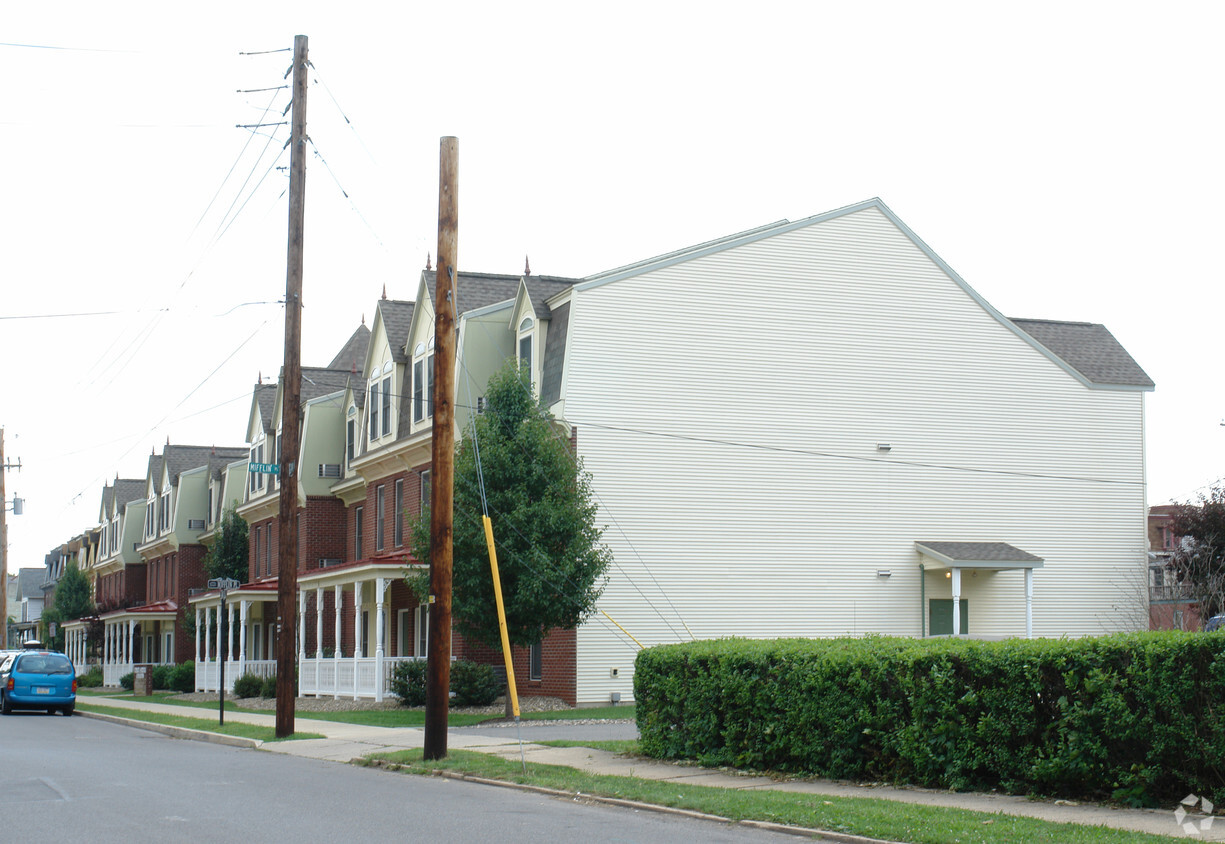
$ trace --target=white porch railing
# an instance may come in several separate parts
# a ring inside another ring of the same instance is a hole
[[[261,677],[276,676],[276,660],[246,660],[241,662],[236,660],[227,660],[225,670],[226,692],[232,692],[235,680],[244,674],[254,674]],[[196,661],[195,666],[195,686],[197,691],[217,691],[219,687],[220,664],[217,659],[206,661]]]
[[[299,695],[346,697],[354,699],[363,698],[385,698],[391,695],[390,681],[396,665],[402,662],[410,662],[419,659],[414,657],[355,658],[317,658],[312,657],[299,661]]]
[[[134,664],[130,662],[118,663],[120,662],[104,663],[103,670],[104,686],[119,686],[121,677],[134,672]]]

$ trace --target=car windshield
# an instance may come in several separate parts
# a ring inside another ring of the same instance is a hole
[[[73,669],[72,664],[65,656],[53,654],[24,654],[14,666],[14,670],[21,673],[50,675],[71,674]]]

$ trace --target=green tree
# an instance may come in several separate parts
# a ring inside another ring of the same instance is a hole
[[[44,640],[49,647],[63,650],[63,622],[89,617],[94,614],[95,608],[90,595],[90,585],[87,576],[79,570],[75,562],[68,562],[64,573],[56,584],[55,597],[52,606],[43,612],[41,618]],[[55,636],[50,636],[50,626],[53,622],[56,626]]]
[[[1187,586],[1193,598],[1199,602],[1201,619],[1205,621],[1212,616],[1225,611],[1225,487],[1215,486],[1205,495],[1201,493],[1198,503],[1185,503],[1177,505],[1172,514],[1169,527],[1181,541],[1171,556],[1170,567],[1179,581]]]
[[[482,479],[494,532],[510,642],[521,647],[537,643],[548,629],[572,629],[587,619],[603,589],[605,573],[612,554],[601,542],[602,529],[595,524],[596,508],[589,478],[550,415],[533,399],[526,375],[511,360],[487,383],[485,407],[458,446],[455,461],[453,547],[453,618],[461,634],[500,649],[500,633],[482,517]],[[412,526],[413,551],[418,560],[428,561],[430,540],[429,514],[426,509]]]
[[[249,573],[248,556],[248,524],[238,515],[234,506],[225,510],[216,530],[214,542],[206,554],[204,559],[205,571],[209,578],[233,578],[242,583],[247,582]]]

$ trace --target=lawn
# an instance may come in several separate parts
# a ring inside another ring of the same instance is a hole
[[[83,703],[78,696],[76,708],[81,711],[108,715],[133,720],[252,739],[267,742],[286,740],[315,739],[324,738],[321,734],[315,733],[297,732],[285,739],[276,739],[274,728],[236,722],[219,725],[216,719],[181,716],[100,705],[92,703]]]
[[[420,749],[367,756],[366,765],[375,760],[392,769],[425,775],[440,770],[549,788],[573,794],[604,796],[702,812],[734,820],[757,820],[920,844],[946,844],[952,840],[965,844],[1000,844],[1023,841],[1027,844],[1142,844],[1177,840],[1171,837],[1071,824],[1052,823],[1030,818],[919,805],[869,798],[848,798],[755,789],[739,790],[590,774],[563,766],[528,764],[525,776],[520,763],[474,752],[451,750],[446,759],[424,762]]]

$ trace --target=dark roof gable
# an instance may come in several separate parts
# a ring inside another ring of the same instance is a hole
[[[1138,387],[1151,389],[1156,385],[1107,329],[1102,324],[1031,319],[1011,319],[1011,322],[1093,384]]]

